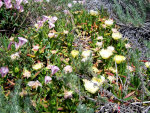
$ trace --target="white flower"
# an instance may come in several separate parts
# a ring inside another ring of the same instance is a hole
[[[127,69],[131,72],[135,71],[134,70],[134,68],[128,65],[127,64]]]
[[[150,62],[146,62],[145,65],[147,68],[150,68]]]
[[[17,51],[16,53],[11,55],[10,58],[11,56],[11,60],[14,60],[20,58],[19,53]]]
[[[113,76],[108,76],[107,79],[112,83],[116,78]]]
[[[38,27],[38,24],[34,24],[34,27],[38,29],[39,25]]]
[[[78,3],[76,2],[78,1],[73,1],[74,4]]]
[[[103,42],[97,42],[96,45],[101,48],[103,44]]]
[[[91,51],[89,50],[84,51],[82,53],[82,57],[86,58],[89,57],[90,57],[91,53]]]
[[[73,91],[66,91],[65,89],[64,93],[64,97],[65,99],[70,98],[72,98]]]
[[[65,29],[63,33],[65,34],[67,34],[70,33],[66,30]]]
[[[84,58],[80,61],[82,62],[86,62],[88,59],[89,58]]]
[[[115,48],[112,46],[108,46],[107,49],[113,52],[115,51]]]
[[[10,41],[14,41],[14,37],[10,37],[9,39]]]
[[[131,48],[131,46],[128,42],[127,44],[125,44],[126,49],[127,48]]]
[[[98,73],[100,71],[94,66],[93,65],[92,69],[94,73]]]
[[[90,10],[90,14],[93,16],[97,16],[98,15],[98,11]]]
[[[32,81],[28,82],[28,84],[27,85],[31,87],[32,87],[32,88],[37,90],[37,89],[40,85],[42,88],[42,84],[37,80],[36,81]]]
[[[111,19],[109,19],[105,21],[105,25],[108,26],[112,26],[113,24],[113,20]]]
[[[103,36],[99,36],[98,35],[97,40],[103,40]]]
[[[70,65],[66,65],[68,66],[64,67],[64,72],[67,73],[71,73],[72,71],[72,67]]]
[[[49,32],[48,37],[51,38],[55,36],[55,33],[50,33]]]
[[[117,29],[113,28],[112,27],[112,32],[118,32]]]
[[[70,3],[68,3],[68,7],[71,8],[72,6],[72,4]]]
[[[51,83],[49,82],[53,79],[49,76],[45,76],[45,84]]]
[[[107,59],[111,56],[112,56],[113,53],[111,53],[113,52],[107,49],[103,49],[99,52],[100,54],[103,59]]]
[[[121,39],[122,38],[122,34],[119,32],[116,32],[112,33],[112,38],[115,40]]]
[[[24,69],[23,72],[23,76],[28,78],[31,77],[31,72],[26,69]]]

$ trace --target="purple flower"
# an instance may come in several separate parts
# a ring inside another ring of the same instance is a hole
[[[20,7],[19,12],[23,12],[24,10],[23,6],[21,4]]]
[[[23,0],[16,0],[16,4],[19,5],[21,4]]]
[[[4,0],[5,5],[7,9],[12,8],[11,0]]]
[[[27,41],[28,43],[28,40],[22,37],[18,37],[19,41],[19,45],[20,47],[23,46]]]
[[[44,22],[50,19],[50,17],[43,15],[43,22]]]
[[[3,78],[9,71],[8,67],[1,67],[0,69],[0,73]]]
[[[54,28],[56,26],[54,24],[49,21],[48,24],[49,22],[49,29]]]
[[[19,47],[19,43],[15,42],[15,46],[16,50],[19,49],[20,45]]]
[[[8,50],[11,49],[11,46],[14,42],[11,41],[8,46]]]
[[[0,1],[0,9],[2,7],[3,3],[1,0]]]
[[[15,48],[18,49],[22,46],[27,42],[28,42],[28,40],[22,37],[18,37],[19,41],[19,43],[15,42]]]
[[[43,21],[39,21],[37,22],[38,26],[38,29],[42,27],[44,23]]]
[[[16,4],[14,4],[14,8],[19,10],[20,9],[20,5]]]
[[[56,66],[52,66],[51,69],[51,74],[54,75],[58,70],[59,72],[59,68]]]
[[[50,76],[45,76],[45,84],[48,84],[52,79]]]

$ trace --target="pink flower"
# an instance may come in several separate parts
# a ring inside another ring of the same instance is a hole
[[[27,41],[28,43],[28,40],[22,37],[18,37],[19,41],[19,43],[15,42],[15,48],[18,49],[23,46]]]
[[[11,49],[11,46],[14,42],[11,41],[8,46],[8,50]]]
[[[0,69],[0,73],[3,78],[9,71],[8,67],[1,67]]]
[[[2,7],[3,3],[1,0],[0,1],[0,9]]]
[[[69,14],[69,10],[65,10],[63,11],[65,14]]]
[[[45,84],[48,84],[52,79],[50,76],[45,76]]]
[[[33,46],[32,50],[36,52],[37,51],[39,50],[39,45],[33,45]]]
[[[54,75],[58,70],[59,72],[59,68],[56,66],[51,66],[51,74]]]

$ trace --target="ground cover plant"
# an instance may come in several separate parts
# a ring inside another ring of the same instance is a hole
[[[121,112],[125,111],[124,106],[131,106],[136,109],[129,109],[131,112],[148,111],[150,91],[149,93],[150,87],[149,83],[150,79],[150,62],[145,60],[139,61],[139,52],[132,49],[132,45],[128,41],[117,29],[120,26],[116,26],[114,21],[108,18],[108,15],[102,11],[96,11],[92,10],[88,11],[84,10],[76,10],[73,5],[70,2],[67,9],[60,13],[56,13],[51,15],[44,15],[39,18],[33,27],[29,27],[27,30],[20,30],[18,34],[14,34],[9,38],[3,36],[0,42],[1,46],[0,51],[0,71],[1,77],[0,79],[1,91],[0,95],[5,96],[7,101],[15,104],[12,108],[1,104],[1,111],[8,108],[8,112],[12,110],[16,112],[32,112],[50,112],[55,113],[59,112],[72,113],[76,112],[80,113],[87,112],[85,113],[103,112],[104,105],[108,104],[110,112]],[[77,5],[81,5],[81,3],[72,2]],[[32,105],[26,105],[26,102],[30,103]],[[112,109],[111,105],[116,105]],[[13,93],[10,92],[14,89]],[[3,103],[6,100],[2,100]]]

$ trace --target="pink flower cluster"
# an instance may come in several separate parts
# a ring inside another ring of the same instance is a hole
[[[12,8],[16,9],[20,12],[23,12],[24,10],[23,5],[20,4],[24,3],[22,4],[27,4],[28,2],[28,0],[15,0],[15,4],[14,2],[11,1],[13,0],[4,0],[4,2],[1,1],[3,0],[0,0],[0,9],[3,5],[4,3],[7,10],[8,9]],[[33,0],[36,2],[41,2],[44,0]]]
[[[42,20],[37,22],[38,27],[36,28],[38,29],[42,27],[46,21],[48,21],[49,27],[50,29],[55,27],[55,24],[53,24],[57,21],[57,17],[54,16],[54,17],[45,16],[45,14],[42,19]]]

